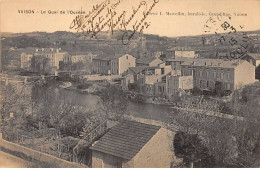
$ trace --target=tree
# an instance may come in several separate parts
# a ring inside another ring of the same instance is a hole
[[[82,132],[81,133],[81,137],[84,139],[88,139],[86,140],[91,141],[96,138],[103,134],[107,129],[107,122],[108,120],[117,121],[120,119],[122,119],[124,115],[127,108],[127,97],[124,93],[121,88],[115,85],[109,85],[105,89],[104,88],[100,94],[100,98],[101,100],[98,105],[100,107],[97,109],[91,110],[87,112],[88,117],[85,125]],[[91,133],[92,139],[88,137]]]
[[[0,107],[2,119],[9,118],[9,116],[11,112],[14,113],[15,116],[24,115],[27,111],[28,113],[29,99],[30,87],[27,85],[22,85],[10,83],[7,84],[9,85],[1,85],[0,98],[1,96],[1,109]]]
[[[214,159],[213,157],[209,155],[208,149],[203,145],[201,140],[198,136],[197,134],[187,134],[183,132],[178,131],[175,135],[173,142],[174,150],[175,155],[180,158],[183,158],[183,162],[186,167],[193,167],[194,164],[194,167],[211,167],[215,166]]]
[[[183,100],[182,106],[182,110],[181,110],[174,114],[174,122],[172,123],[178,131],[181,131],[188,135],[192,135],[192,139],[186,139],[189,141],[185,143],[190,145],[191,150],[193,146],[201,150],[195,153],[208,156],[212,156],[212,160],[214,157],[214,161],[210,161],[217,164],[214,166],[225,166],[225,162],[232,158],[233,154],[227,153],[226,148],[233,152],[232,147],[233,143],[231,130],[232,126],[230,123],[226,123],[226,120],[221,118],[216,117],[208,116],[207,112],[211,111],[212,112],[219,112],[218,103],[214,101],[210,101],[206,100],[201,97],[196,98],[188,98],[185,100]],[[198,141],[193,137],[198,137],[201,141],[202,145],[208,149],[200,148]],[[194,155],[190,157],[191,163],[201,158],[194,158],[199,156]]]
[[[107,118],[114,120],[117,120],[121,118],[124,114],[127,108],[127,96],[123,91],[120,86],[113,85],[109,85],[104,89],[103,89],[100,95],[101,100],[101,104],[103,107],[104,112],[107,114]]]
[[[183,132],[188,135],[196,135],[201,141],[202,145],[206,147],[210,156],[214,157],[215,163],[216,163],[215,167],[251,167],[259,156],[259,141],[260,133],[259,126],[260,117],[258,112],[260,109],[257,100],[251,100],[247,105],[241,105],[239,101],[237,105],[232,106],[237,108],[231,112],[235,117],[231,119],[220,117],[210,116],[210,114],[219,114],[220,110],[218,102],[205,100],[201,98],[190,99],[192,98],[183,101],[182,108],[181,110],[174,114],[174,121],[171,125],[176,129]],[[192,147],[198,143],[194,139],[187,138],[185,143]],[[238,111],[243,113],[244,119],[239,121],[236,117]]]

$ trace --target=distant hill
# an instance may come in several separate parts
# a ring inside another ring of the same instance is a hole
[[[2,56],[10,58],[14,52],[10,53],[10,49],[21,49],[30,47],[33,48],[46,48],[50,47],[57,48],[61,48],[65,51],[74,53],[77,52],[92,52],[98,54],[101,50],[105,54],[121,53],[119,54],[128,53],[138,58],[145,57],[153,57],[155,52],[161,52],[167,55],[165,57],[172,57],[174,50],[182,49],[185,50],[195,50],[202,54],[201,57],[214,58],[217,52],[227,52],[236,49],[238,46],[232,46],[228,44],[228,40],[224,45],[219,44],[217,35],[212,34],[192,36],[172,37],[168,37],[156,35],[135,33],[131,40],[130,44],[126,46],[122,44],[122,38],[123,32],[118,30],[114,30],[112,35],[110,31],[103,31],[99,33],[96,38],[92,39],[86,37],[81,33],[76,33],[64,31],[58,31],[51,33],[41,32],[19,33],[0,33],[2,42]],[[243,32],[238,32],[233,34],[233,38],[240,40],[242,36]],[[249,52],[254,52],[255,50],[253,46],[254,42],[260,40],[252,40],[249,45]],[[247,34],[254,35],[260,35],[260,30],[246,32]],[[203,44],[202,37],[208,40],[208,44]],[[134,32],[128,31],[129,35]],[[225,36],[228,34],[220,34]]]

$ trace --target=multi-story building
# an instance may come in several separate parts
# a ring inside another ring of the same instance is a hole
[[[51,67],[51,68],[59,70],[57,69],[59,69],[59,65],[62,60],[63,62],[64,57],[69,54],[66,52],[62,52],[60,48],[59,49],[49,48],[44,48],[40,49],[36,49],[36,53],[35,51],[34,56],[37,58],[35,59],[44,58],[48,59],[47,62],[47,66]]]
[[[45,68],[50,67],[48,68],[52,68],[56,70],[59,69],[59,65],[60,61],[63,61],[64,57],[69,54],[66,52],[61,52],[61,49],[47,48],[43,48],[39,49],[35,49],[35,52],[29,53],[25,53],[24,51],[21,55],[21,68],[28,70],[36,70],[36,67]],[[32,62],[34,63],[32,66]],[[32,60],[33,58],[33,62]]]
[[[138,78],[139,74],[148,67],[144,66],[138,66],[136,67],[130,67],[126,72],[122,74],[123,77],[121,81],[121,85],[123,90],[129,90],[129,84],[135,84],[137,87],[137,83],[136,85]]]
[[[168,59],[165,61],[165,65],[168,65],[166,66],[170,65],[175,75],[180,75],[181,73],[181,64],[185,61],[190,60],[187,58],[179,57],[181,58],[176,58]]]
[[[89,54],[74,55],[68,55],[64,57],[63,61],[64,63],[68,63],[72,62],[70,63],[85,62],[92,62],[93,57],[97,56],[91,53],[87,53]]]
[[[159,65],[155,67],[148,67],[145,69],[138,75],[137,86],[139,90],[139,92],[149,96],[153,96],[156,95],[156,84],[158,84],[161,82],[163,82],[164,76],[171,72],[171,67],[160,64],[161,65]]]
[[[21,68],[27,70],[31,70],[31,60],[33,56],[32,52],[31,54],[28,54],[24,52],[21,54]]]
[[[127,54],[126,55],[120,56],[118,56],[111,58],[111,74],[116,75],[120,75],[126,71],[131,67],[135,67],[136,65],[136,58],[131,55]]]
[[[189,91],[189,90],[193,89],[193,75],[188,76],[174,75],[170,75],[170,74],[166,76],[166,96],[169,100],[170,99],[175,96],[181,96],[183,92]]]
[[[106,74],[121,75],[131,67],[135,67],[136,62],[134,57],[132,55],[126,54],[122,56],[121,55],[115,56],[111,56],[101,55],[94,58],[93,59],[93,67],[92,69],[94,73],[102,74]]]
[[[99,55],[93,58],[92,61],[92,72],[98,74],[111,74],[111,64],[110,66],[111,61],[111,57],[108,56],[103,54],[104,55]]]
[[[183,57],[188,58],[195,58],[198,56],[194,53],[196,52],[192,50],[176,50],[175,53],[175,58]]]
[[[182,92],[185,92],[190,90],[193,89],[193,76],[182,76],[175,73],[173,69],[171,72],[166,75],[162,77],[161,81],[155,83],[155,95],[158,96],[162,96],[167,98],[170,99],[175,96],[181,96]]]
[[[232,91],[239,88],[244,85],[253,83],[255,80],[255,67],[247,61],[243,60],[234,60],[212,59],[194,59],[192,60],[188,60],[183,62],[181,66],[181,70],[182,76],[188,76],[193,75],[194,86],[202,90],[211,90],[215,88],[216,81],[223,83],[225,90],[229,90]]]

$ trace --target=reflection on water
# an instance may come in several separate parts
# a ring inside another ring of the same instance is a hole
[[[68,103],[73,105],[84,106],[88,108],[93,108],[98,107],[97,104],[99,100],[99,97],[95,95],[89,94],[83,94],[76,91],[71,91],[64,89],[60,88],[56,88],[58,89],[58,93],[61,93],[66,96],[66,99]]]
[[[129,101],[128,104],[127,110],[127,114],[131,115],[135,117],[138,117],[160,121],[167,121],[169,114],[172,110],[169,106],[163,105],[145,104],[137,103]],[[65,99],[68,99],[68,103],[75,105],[84,106],[88,108],[94,108],[98,107],[97,102],[98,104],[99,98],[99,97],[95,95],[89,94],[84,94],[74,91],[70,91],[65,89],[57,88],[59,93],[63,93],[67,98]]]

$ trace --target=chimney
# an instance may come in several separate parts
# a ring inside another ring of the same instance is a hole
[[[206,61],[205,63],[205,67],[207,65]]]

